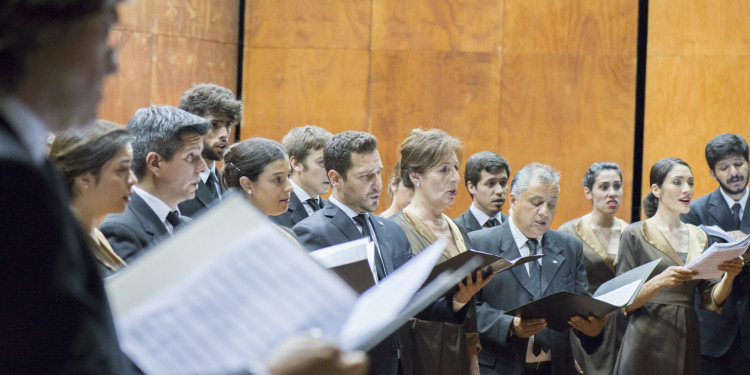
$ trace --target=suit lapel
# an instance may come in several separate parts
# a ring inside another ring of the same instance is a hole
[[[144,230],[150,235],[157,236],[167,235],[168,232],[165,226],[159,219],[151,208],[135,191],[132,196],[132,199],[128,206],[134,213],[143,226]]]
[[[293,191],[290,196],[290,203],[288,209],[291,213],[291,219],[293,223],[297,223],[303,220],[308,217],[307,211],[300,200]]]
[[[483,228],[469,208],[465,214],[466,216],[467,227],[472,230],[479,230]]]
[[[204,207],[208,207],[212,201],[213,198],[206,184],[202,180],[198,182],[199,187],[195,194],[196,198],[202,203]]]
[[[550,236],[548,231],[546,236],[543,237],[542,253],[545,255],[542,258],[541,279],[542,285],[541,290],[543,296],[546,290],[564,262],[565,262],[565,258],[562,254],[562,247]]]
[[[732,212],[721,194],[720,187],[713,192],[711,194],[709,198],[708,211],[709,213],[718,225],[723,228],[731,228],[735,226],[732,217]]]
[[[512,260],[521,256],[520,251],[516,244],[508,223],[506,222],[499,227],[499,248],[500,256],[508,260]],[[510,270],[519,283],[533,299],[533,293],[529,286],[530,279],[526,267],[522,265],[522,266],[512,268]]]
[[[367,215],[374,230],[374,233],[377,239],[378,247],[382,260],[384,264],[386,275],[390,273],[394,270],[393,261],[392,262],[393,255],[390,251],[391,249],[386,245],[384,249],[384,242],[387,241],[387,234],[385,230],[385,226],[383,219],[375,216],[369,213]]]
[[[323,214],[330,219],[330,223],[335,227],[350,241],[361,238],[362,234],[357,228],[351,218],[334,204],[330,204],[321,210],[323,210]]]

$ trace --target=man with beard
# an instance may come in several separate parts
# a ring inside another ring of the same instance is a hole
[[[473,155],[468,159],[465,169],[465,184],[473,200],[472,204],[467,211],[454,220],[457,224],[465,228],[467,232],[500,225],[507,220],[507,216],[501,212],[506,199],[506,194],[510,173],[509,163],[500,155],[491,151],[483,151]]]
[[[719,183],[719,187],[714,191],[691,202],[689,212],[681,217],[682,221],[696,225],[703,224],[708,226],[717,225],[737,239],[744,237],[750,230],[750,213],[748,213],[748,145],[742,137],[736,134],[720,134],[709,141],[705,149],[705,155],[711,177]],[[701,347],[701,373],[706,374],[729,374],[750,372],[750,307],[748,295],[750,291],[750,278],[747,274],[747,267],[735,278],[730,295],[723,305],[723,312],[719,314],[696,308],[700,325]]]
[[[179,108],[195,115],[200,116],[210,121],[209,132],[203,137],[203,146],[202,157],[209,169],[200,174],[201,180],[194,198],[180,203],[179,208],[182,215],[193,217],[214,203],[220,201],[223,190],[220,175],[216,167],[216,161],[221,161],[229,143],[228,137],[230,136],[232,128],[238,124],[241,118],[242,104],[229,89],[213,84],[196,84],[183,94],[179,102]]]

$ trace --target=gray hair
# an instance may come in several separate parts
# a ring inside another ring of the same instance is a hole
[[[174,106],[152,106],[138,109],[127,125],[132,135],[133,159],[132,164],[134,173],[138,179],[142,179],[146,172],[146,156],[151,152],[156,152],[168,161],[172,159],[174,153],[184,145],[181,138],[183,134],[192,134],[205,135],[209,128],[209,121],[201,117],[191,114]]]
[[[545,183],[556,186],[559,194],[559,184],[560,174],[550,166],[538,163],[532,163],[525,166],[517,172],[515,174],[511,183],[510,193],[519,198],[530,186],[532,181],[536,179]]]

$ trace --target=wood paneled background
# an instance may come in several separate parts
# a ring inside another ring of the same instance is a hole
[[[122,5],[122,21],[113,38],[120,47],[120,73],[108,81],[101,115],[124,124],[136,109],[151,104],[176,104],[182,92],[196,82],[213,82],[241,92],[244,108],[241,137],[262,136],[278,140],[292,127],[315,123],[335,133],[351,129],[371,132],[379,138],[385,181],[397,159],[397,146],[412,127],[441,128],[463,141],[464,160],[476,151],[493,150],[508,158],[514,171],[533,161],[550,164],[562,173],[560,202],[553,227],[591,210],[582,193],[581,178],[590,164],[604,160],[620,163],[625,177],[625,196],[618,216],[629,221],[633,167],[638,14],[638,3],[627,0],[345,0],[245,0],[245,13],[240,15],[240,0],[135,0]],[[740,0],[711,1],[650,0],[645,123],[643,190],[647,191],[648,168],[661,156],[681,156],[694,166],[697,197],[715,188],[707,172],[702,150],[707,140],[720,132],[742,132],[750,117],[744,98],[750,84],[750,36],[746,20],[750,14],[750,3]],[[462,185],[456,202],[447,213],[453,217],[463,212],[471,201]],[[243,54],[243,66],[238,66],[238,52]],[[244,17],[244,30],[239,30],[240,17]]]
[[[649,191],[648,174],[653,163],[662,157],[679,157],[691,165],[695,179],[695,198],[708,193],[718,186],[709,175],[704,153],[706,143],[718,133],[737,133],[750,140],[750,107],[747,96],[750,91],[750,25],[746,22],[750,15],[750,2],[739,0],[708,1],[650,0],[643,163],[643,195]]]

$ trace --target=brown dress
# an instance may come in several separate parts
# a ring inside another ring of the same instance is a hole
[[[608,375],[612,373],[620,346],[627,324],[627,318],[619,311],[609,318],[603,329],[603,341],[601,345],[595,352],[588,354],[583,348],[578,337],[571,331],[571,346],[574,357],[585,374]],[[593,295],[600,285],[615,277],[615,266],[617,259],[612,257],[593,231],[581,218],[576,218],[563,224],[559,229],[580,239],[583,245],[584,263],[589,284],[589,292]],[[620,235],[628,224],[619,218],[615,218],[612,238],[619,241]]]
[[[404,375],[466,375],[470,374],[471,357],[468,349],[473,346],[477,350],[481,349],[476,322],[476,308],[473,298],[469,303],[469,309],[463,324],[458,324],[412,319],[408,322],[410,347],[404,348]],[[419,218],[401,211],[391,218],[402,227],[406,234],[414,255],[418,253],[438,239]],[[453,237],[460,252],[468,251],[468,238],[451,219],[443,215],[449,225]],[[450,254],[446,249],[438,262],[442,262],[458,254]]]
[[[701,299],[700,308],[720,312],[720,308],[714,304],[711,294],[718,280],[693,280],[680,286],[659,291],[650,301],[640,308],[629,313],[630,318],[615,366],[615,374],[635,374],[681,375],[700,374],[700,342],[697,316],[693,308],[697,288]],[[681,266],[700,255],[709,243],[706,233],[694,226],[688,224],[689,237],[687,253],[679,253],[674,250],[661,232],[649,220],[630,224],[622,233],[616,273],[620,274],[655,259],[662,258],[652,275],[658,274],[671,266]]]

